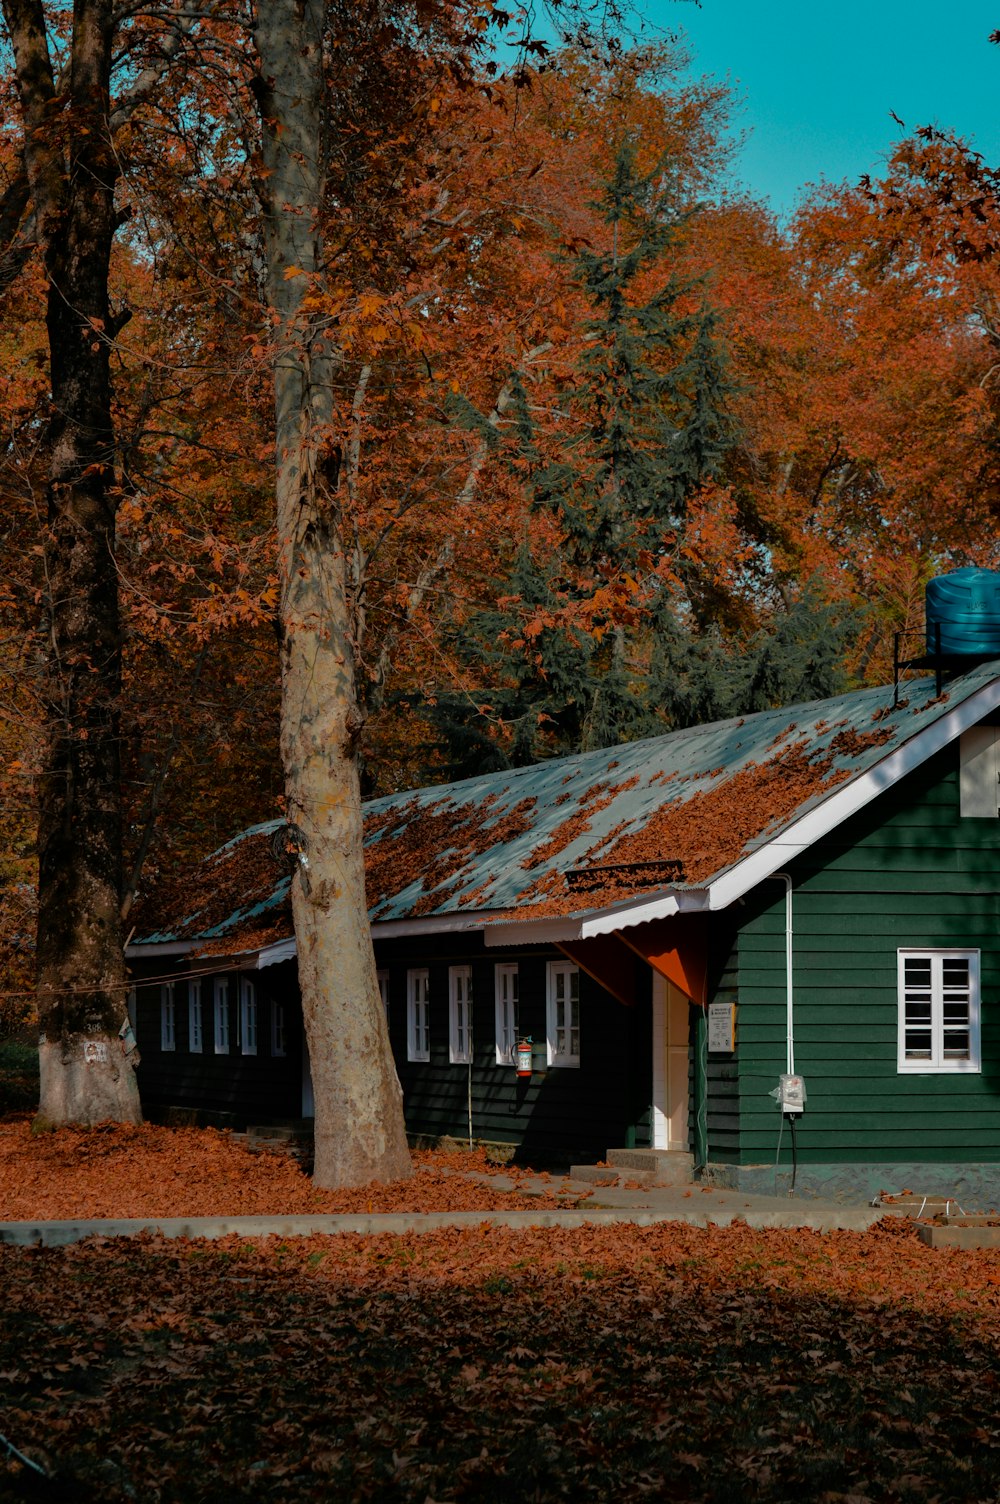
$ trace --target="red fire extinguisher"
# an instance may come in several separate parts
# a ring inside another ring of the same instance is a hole
[[[526,1078],[532,1075],[532,1037],[525,1037],[518,1040],[516,1047],[516,1073],[518,1078]]]

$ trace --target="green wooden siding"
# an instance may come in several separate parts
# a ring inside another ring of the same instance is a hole
[[[378,942],[378,962],[390,975],[389,1033],[403,1092],[407,1128],[411,1133],[468,1137],[469,1067],[449,1061],[448,968],[455,965],[471,965],[473,1005],[472,1128],[474,1138],[517,1145],[528,1155],[549,1157],[602,1157],[609,1147],[649,1144],[651,1088],[651,990],[649,968],[635,959],[637,1003],[625,1008],[584,973],[580,974],[581,1066],[545,1068],[547,961],[567,959],[552,948],[487,952],[478,934]],[[512,1065],[497,1065],[495,1053],[495,965],[514,962],[519,967],[518,1031],[533,1038],[535,1071],[530,1080],[519,1080]],[[429,974],[430,1059],[426,1062],[407,1061],[407,969],[425,967]]]
[[[707,1135],[708,1158],[715,1163],[738,1163],[740,1151],[740,1091],[738,1062],[736,1057],[708,1052],[706,1063],[706,1095],[705,1112]],[[720,1003],[739,1004],[739,978],[738,955],[732,922],[728,914],[714,917],[710,934],[708,991],[712,1000]],[[691,1150],[698,1156],[697,1114],[699,1109],[694,1069],[692,1070],[692,1091],[689,1113]],[[692,1049],[699,1049],[697,1031],[692,1028]]]
[[[302,1026],[300,1009],[289,994],[295,983],[293,962],[253,973],[258,1002],[256,1055],[242,1055],[239,1042],[239,973],[229,971],[229,1053],[215,1054],[213,976],[203,977],[203,1051],[190,1051],[187,980],[183,974],[179,963],[175,985],[175,1049],[167,1052],[161,1048],[160,986],[136,979],[136,1036],[141,1058],[137,1073],[144,1115],[159,1120],[171,1109],[198,1111],[206,1123],[216,1120],[239,1129],[280,1119],[298,1119],[301,1113],[302,1079]],[[272,1056],[271,1011],[279,1002],[284,1007],[286,1055]]]
[[[959,816],[957,746],[952,745],[804,854],[790,868],[794,883],[794,1013],[796,1070],[804,1076],[809,1098],[797,1126],[799,1162],[1000,1162],[1000,822]],[[726,959],[712,996],[738,1002],[738,1129],[735,1134],[721,1059],[710,1057],[709,1121],[710,1159],[747,1164],[774,1163],[780,1116],[769,1094],[785,1067],[785,893],[780,880],[762,883],[742,908],[738,932],[730,939],[720,923],[712,941]],[[974,948],[981,952],[982,1072],[917,1075],[897,1071],[897,949]],[[789,1135],[786,1127],[781,1161],[789,1161]]]

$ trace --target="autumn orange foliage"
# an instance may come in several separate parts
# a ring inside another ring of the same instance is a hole
[[[167,1217],[266,1216],[542,1208],[568,1204],[555,1177],[548,1195],[523,1194],[515,1188],[532,1172],[512,1167],[502,1169],[506,1189],[493,1184],[499,1172],[482,1151],[460,1155],[426,1151],[414,1153],[414,1179],[338,1192],[317,1190],[296,1162],[280,1152],[253,1152],[228,1132],[212,1129],[108,1124],[93,1130],[69,1128],[33,1138],[28,1117],[0,1122],[0,1221]]]

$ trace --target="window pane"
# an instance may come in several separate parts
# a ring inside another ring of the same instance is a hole
[[[905,983],[908,989],[912,987],[929,988],[931,984],[931,961],[929,957],[906,957],[904,964]]]
[[[956,988],[967,989],[969,984],[969,966],[967,957],[945,957],[943,961],[943,983],[946,988]]]

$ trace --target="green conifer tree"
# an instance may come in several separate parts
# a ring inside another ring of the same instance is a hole
[[[575,370],[558,406],[570,416],[556,434],[536,432],[523,390],[515,379],[512,405],[518,465],[526,472],[531,512],[551,517],[562,540],[559,558],[536,558],[527,537],[517,548],[508,574],[494,582],[497,605],[478,610],[454,635],[452,646],[482,688],[490,717],[481,715],[472,696],[441,693],[431,714],[447,746],[451,772],[462,774],[608,745],[683,724],[746,712],[801,689],[833,687],[833,657],[811,648],[810,625],[819,625],[810,608],[777,622],[775,631],[744,634],[735,648],[731,633],[736,614],[725,588],[683,548],[691,498],[724,479],[725,460],[738,435],[732,412],[735,391],[719,326],[704,283],[679,276],[674,253],[689,213],[681,208],[668,170],[640,175],[631,146],[625,145],[597,204],[608,231],[606,246],[579,253],[574,272],[589,305]],[[623,593],[612,588],[626,579],[647,585],[640,609],[622,609]]]

